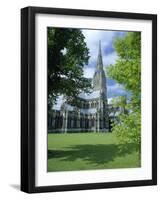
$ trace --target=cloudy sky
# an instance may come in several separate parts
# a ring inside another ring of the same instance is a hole
[[[107,68],[109,64],[114,64],[117,58],[117,54],[113,46],[113,39],[116,37],[123,37],[125,36],[127,32],[113,31],[93,30],[89,30],[85,29],[87,30],[82,30],[83,35],[84,34],[86,42],[90,52],[90,57],[88,65],[84,67],[84,76],[88,78],[92,78],[95,70],[97,61],[98,49],[99,40],[101,40],[102,54],[104,67],[105,73],[106,71],[106,66]],[[113,80],[107,78],[107,90],[108,98],[116,96],[118,96],[126,94],[126,92],[123,88],[123,87]]]

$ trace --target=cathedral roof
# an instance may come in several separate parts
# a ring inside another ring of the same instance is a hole
[[[62,105],[63,104],[65,100],[64,101],[63,95],[62,95],[58,96],[58,97],[54,105],[53,106],[53,110],[60,110]]]
[[[87,100],[98,98],[100,97],[100,91],[98,90],[96,91],[94,91],[88,94],[86,93],[81,93],[77,96],[80,98]]]
[[[71,112],[75,110],[75,107],[70,105],[66,103],[65,104],[65,100],[63,96],[61,96],[63,95],[59,96],[56,102],[53,106],[53,110],[55,110],[60,111],[63,105],[65,109],[65,110],[70,111],[71,111]],[[80,111],[80,113],[85,115],[94,114],[97,112],[97,108],[81,108]],[[82,94],[83,98],[85,95],[86,99],[88,99],[92,96],[92,98],[93,98],[95,94],[95,98],[96,97],[99,91],[96,92],[95,90],[94,94],[92,92],[90,95],[86,96],[88,94]],[[110,117],[114,117],[119,115],[120,111],[119,110],[115,111],[114,110],[110,112],[109,115]],[[108,104],[109,106],[113,104],[113,99],[115,98],[108,98],[107,101],[108,99]],[[93,96],[91,95],[93,94]]]

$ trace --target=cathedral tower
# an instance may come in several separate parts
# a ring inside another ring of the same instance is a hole
[[[101,43],[99,40],[99,47],[97,61],[96,69],[93,78],[93,90],[95,91],[99,91],[100,93],[99,99],[99,103],[97,109],[97,130],[98,132],[109,129],[108,128],[108,113],[107,96],[106,78],[105,73],[103,67],[102,53],[101,50]]]

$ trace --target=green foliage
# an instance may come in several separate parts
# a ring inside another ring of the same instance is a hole
[[[129,143],[134,142],[136,144],[136,148],[139,152],[140,151],[141,135],[141,113],[138,111],[136,111],[129,114],[121,114],[119,117],[119,122],[115,123],[114,124],[112,131],[113,133],[117,135],[122,143]]]
[[[114,108],[120,108],[120,113],[125,114],[127,114],[128,110],[127,100],[126,96],[120,96],[118,97],[117,97],[113,99],[112,98],[112,103]]]
[[[140,95],[141,85],[141,58],[140,60],[141,53],[140,55],[141,49],[141,36],[140,32],[130,32],[123,38],[116,38],[114,42],[114,47],[117,53],[118,57],[118,58],[115,65],[114,66],[112,65],[108,67],[108,74],[111,78],[116,80],[119,83],[124,85],[125,89],[133,93],[133,95]]]
[[[123,85],[126,90],[130,92],[131,96],[128,100],[128,103],[123,100],[119,100],[114,104],[119,105],[129,112],[121,112],[116,123],[115,121],[113,124],[112,132],[116,134],[122,142],[126,143],[129,142],[135,142],[138,151],[140,152],[141,136],[141,79],[141,36],[140,32],[129,32],[125,37],[121,38],[116,38],[114,42],[114,47],[117,53],[118,57],[115,65],[111,65],[107,68],[108,72],[107,72],[109,77],[116,80],[119,83]]]
[[[83,66],[88,63],[89,55],[89,51],[84,40],[85,39],[80,29],[76,29],[64,28],[58,28],[48,27],[47,32],[48,30],[48,109],[50,110],[51,106],[56,99],[58,95],[64,94],[69,101],[71,101],[82,91],[88,92],[91,86],[91,81],[84,77],[83,76]]]

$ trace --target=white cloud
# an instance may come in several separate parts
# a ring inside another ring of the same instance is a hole
[[[108,86],[107,87],[107,93],[111,95],[109,96],[113,95],[117,95],[115,96],[119,95],[127,93],[126,92],[123,86],[123,85],[116,83],[116,84]]]
[[[95,72],[95,68],[93,68],[85,67],[84,70],[84,77],[89,78],[93,78],[94,72]]]
[[[103,57],[104,67],[106,67],[111,64],[115,64],[116,60],[117,60],[118,56],[116,52],[116,51],[113,52],[104,56]]]

